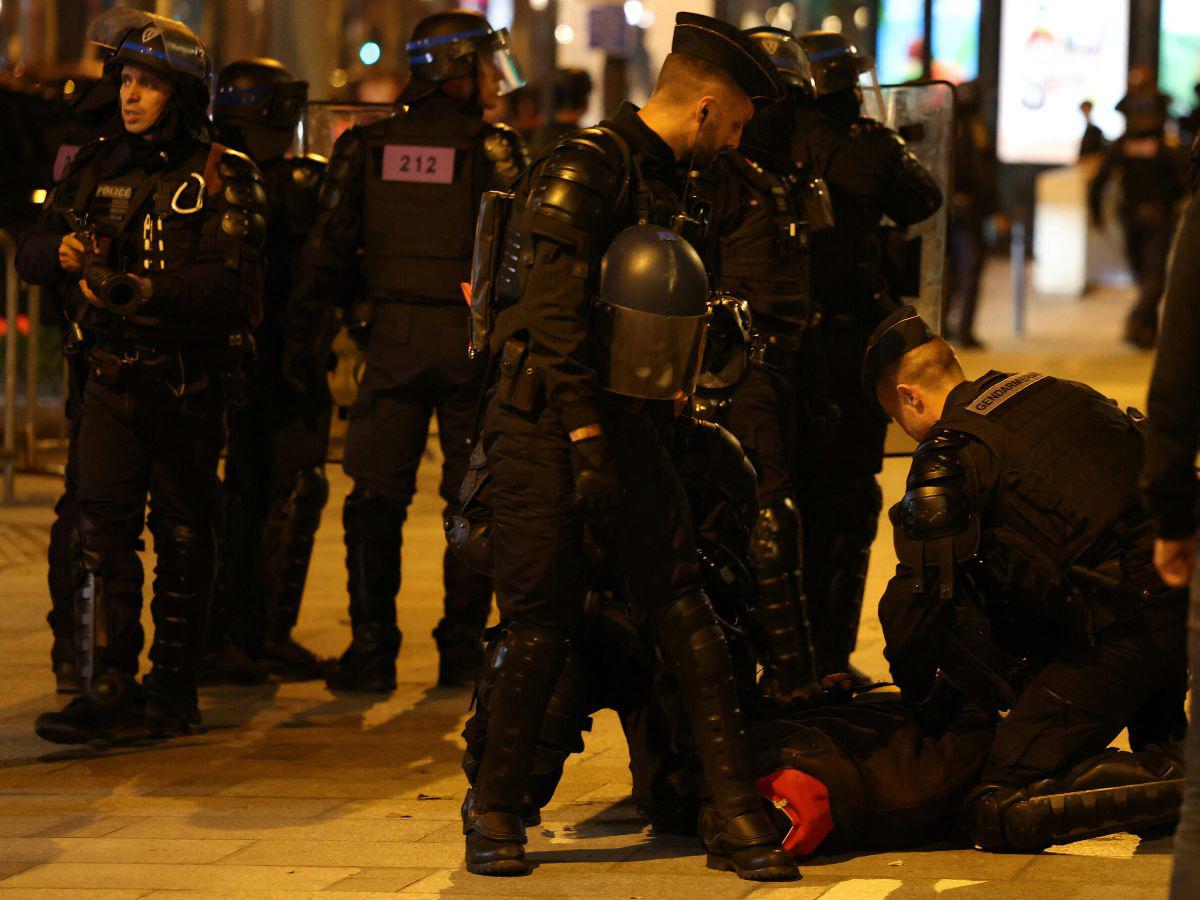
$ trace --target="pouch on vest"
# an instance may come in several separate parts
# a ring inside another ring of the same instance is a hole
[[[505,233],[515,205],[515,192],[492,190],[482,194],[477,222],[470,283],[471,333],[469,352],[472,358],[485,351],[494,325],[495,295]]]
[[[544,399],[544,389],[542,379],[538,370],[531,362],[528,347],[524,342],[509,339],[503,347],[496,390],[498,400],[507,407],[523,413],[532,414],[539,410]]]

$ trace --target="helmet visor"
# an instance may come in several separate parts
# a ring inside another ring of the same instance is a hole
[[[479,50],[479,58],[487,74],[495,78],[497,93],[502,96],[510,93],[526,85],[527,81],[521,66],[512,53],[509,45],[507,29],[501,29],[490,36],[491,40]]]
[[[600,385],[613,393],[644,399],[667,400],[689,396],[694,393],[705,342],[707,315],[681,317],[654,314],[622,307],[597,299],[594,306],[594,318],[599,338],[596,369]]]

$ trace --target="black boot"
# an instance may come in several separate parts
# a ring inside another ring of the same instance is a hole
[[[438,685],[442,687],[457,687],[473,685],[479,673],[483,657],[482,634],[478,630],[461,626],[443,619],[433,631],[439,655]]]
[[[195,689],[153,671],[145,678],[145,720],[147,729],[153,738],[164,739],[202,732],[201,718]]]
[[[355,691],[369,693],[392,693],[396,688],[396,660],[402,641],[402,634],[396,629],[387,630],[368,624],[354,628],[354,636],[350,645],[338,660],[334,669],[324,678],[330,691]]]
[[[728,648],[706,597],[699,591],[683,596],[656,614],[660,644],[682,694],[710,800],[699,829],[707,850],[709,867],[733,871],[742,879],[767,881],[792,880],[799,877],[794,859],[780,847],[780,838],[766,814],[761,797],[755,788],[750,745],[738,700]]]
[[[252,658],[232,641],[228,641],[204,654],[200,664],[198,683],[206,685],[236,684],[243,685],[260,685],[269,681],[270,672],[266,665]]]
[[[105,746],[120,742],[123,736],[142,727],[144,723],[144,700],[142,689],[131,676],[118,670],[109,670],[93,679],[93,685],[89,692],[73,700],[62,710],[42,714],[36,719],[35,730],[41,739],[60,744],[85,744]]]
[[[520,816],[510,813],[496,811],[480,814],[474,807],[474,790],[469,789],[462,805],[463,832],[466,840],[466,866],[468,871],[474,874],[503,877],[529,875],[533,866],[526,860],[524,846],[527,841],[525,827]]]
[[[263,663],[271,673],[276,675],[285,681],[307,681],[321,679],[332,674],[335,664],[333,660],[320,657],[288,635],[281,637],[269,637],[264,641],[259,662]]]
[[[325,679],[329,689],[337,691],[391,692],[396,688],[395,661],[400,649],[402,637],[396,625],[395,599],[400,586],[401,531],[405,517],[404,510],[384,499],[356,489],[347,498],[343,510],[352,641],[337,663],[337,668]]]
[[[742,879],[756,881],[791,881],[799,877],[795,859],[780,846],[780,836],[764,809],[753,810],[732,818],[722,818],[710,804],[701,809],[699,832],[707,850],[707,866],[714,869],[734,872]]]

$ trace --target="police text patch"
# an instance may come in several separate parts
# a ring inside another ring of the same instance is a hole
[[[455,149],[450,147],[388,144],[383,149],[381,178],[385,181],[449,184],[454,180]]]
[[[987,416],[1013,396],[1048,376],[1034,372],[1029,372],[1011,376],[991,386],[967,404],[966,409],[972,412]]]
[[[132,186],[120,184],[101,184],[96,191],[96,197],[101,198],[129,201],[132,198],[133,190]]]

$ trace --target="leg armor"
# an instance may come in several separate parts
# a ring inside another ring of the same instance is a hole
[[[800,518],[793,501],[789,498],[761,510],[751,538],[751,556],[758,579],[758,600],[753,614],[765,636],[770,654],[769,675],[777,690],[786,695],[816,680],[807,610],[800,572],[801,550]]]
[[[140,540],[129,546],[121,546],[121,539],[113,536],[112,530],[86,516],[81,516],[79,526],[79,553],[76,559],[75,627],[78,668],[85,692],[97,677],[109,670],[119,670],[131,676],[136,675],[144,637],[140,622],[142,569],[136,550],[140,548]]]
[[[400,584],[400,554],[405,508],[369,492],[355,490],[346,499],[343,515],[347,556],[349,607],[352,630],[352,642],[339,661],[339,668],[326,681],[335,690],[372,690],[389,691],[395,689],[395,660],[401,644],[401,634],[396,625],[396,597]]]
[[[198,720],[196,709],[197,671],[205,620],[214,582],[215,544],[213,528],[197,523],[166,520],[152,513],[149,523],[154,536],[157,561],[151,610],[156,627],[149,656],[154,668],[146,678],[147,695],[162,698],[172,714],[186,721]]]
[[[760,880],[788,880],[797,877],[794,862],[779,846],[779,835],[768,818],[754,786],[754,772],[749,741],[738,700],[726,641],[706,597],[699,590],[676,600],[655,613],[659,642],[671,671],[681,689],[706,786],[708,802],[701,813],[699,831],[709,852],[709,867],[736,871],[740,876]]]
[[[264,569],[267,592],[267,640],[286,640],[297,620],[315,537],[323,509],[328,499],[329,487],[323,464],[297,470],[289,474],[272,500],[271,509],[262,538]]]
[[[967,798],[965,810],[971,839],[984,850],[1037,852],[1051,845],[1174,822],[1178,819],[1183,787],[1181,760],[1174,754],[1156,747],[1136,753],[1111,749],[1080,764],[1061,778],[1043,780],[1024,787],[981,785]]]

